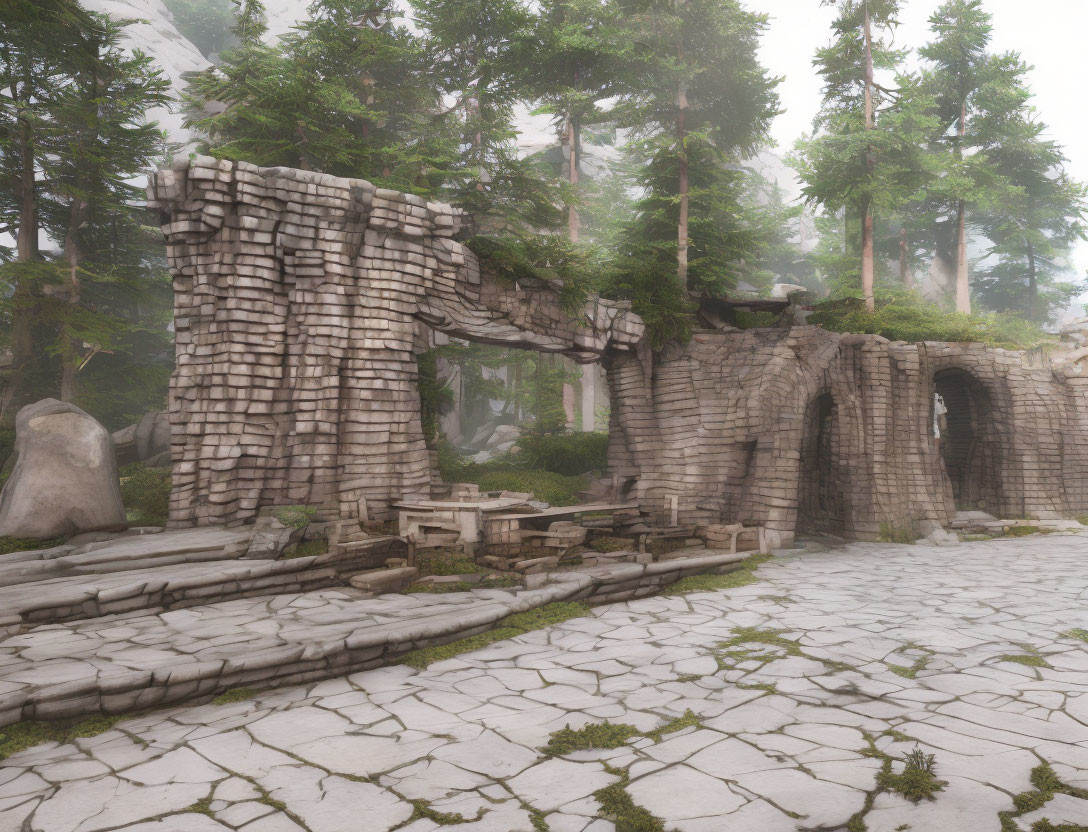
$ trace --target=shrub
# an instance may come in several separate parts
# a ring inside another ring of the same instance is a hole
[[[849,298],[818,304],[807,322],[835,332],[877,334],[895,341],[917,342],[924,341],[975,342],[1008,349],[1029,349],[1052,343],[1055,339],[1035,324],[1008,314],[988,314],[970,315],[947,310],[914,294],[878,296],[876,312],[868,314],[861,299]]]
[[[546,435],[529,434],[520,438],[518,443],[522,450],[520,456],[524,458],[529,468],[540,469],[567,476],[573,476],[604,469],[607,464],[606,458],[609,435],[603,432],[587,432]]]
[[[122,468],[120,472],[120,478],[122,499],[130,522],[136,525],[163,525],[167,520],[169,508],[169,500],[172,482],[169,468],[150,468],[142,463],[133,463]]]

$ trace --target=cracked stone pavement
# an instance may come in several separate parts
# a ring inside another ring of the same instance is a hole
[[[1088,644],[1066,633],[1088,626],[1088,536],[1053,535],[943,547],[858,544],[827,552],[779,558],[759,568],[760,583],[734,590],[652,598],[596,608],[591,616],[530,633],[418,671],[399,665],[305,686],[276,689],[235,704],[177,707],[139,715],[96,737],[29,749],[0,762],[0,832],[223,832],[367,832],[455,830],[459,832],[536,832],[542,818],[552,832],[611,832],[594,794],[627,769],[630,797],[679,832],[842,830],[873,789],[879,761],[861,754],[869,738],[896,758],[918,746],[936,756],[937,776],[948,784],[933,802],[910,803],[895,793],[879,793],[863,820],[869,832],[1000,832],[999,811],[1013,809],[1012,796],[1029,789],[1029,771],[1046,760],[1066,784],[1088,788]],[[608,720],[651,731],[691,709],[702,724],[616,748],[548,757],[540,751],[555,730]],[[1023,831],[1042,816],[1056,823],[1088,823],[1088,802],[1060,794],[1042,809],[1015,821]],[[775,631],[797,647],[755,642],[720,647],[739,631]],[[450,812],[466,819],[448,826]],[[1028,665],[1007,659],[1034,656]]]

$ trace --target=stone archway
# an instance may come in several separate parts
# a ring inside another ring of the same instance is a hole
[[[374,186],[368,182],[285,168],[269,168],[199,156],[156,174],[149,187],[149,206],[159,209],[174,283],[177,366],[171,384],[173,483],[169,520],[174,527],[253,520],[263,506],[299,503],[316,507],[318,519],[352,524],[391,518],[394,503],[408,496],[429,496],[432,472],[421,426],[417,358],[424,326],[466,340],[568,355],[579,362],[595,361],[607,352],[635,350],[646,328],[626,303],[590,298],[581,310],[567,309],[554,285],[538,280],[530,287],[486,272],[471,251],[455,239],[460,217],[452,207]]]
[[[800,461],[797,531],[842,535],[847,525],[847,510],[845,490],[847,472],[841,461],[838,410],[835,400],[830,393],[825,392],[816,396],[809,404],[805,412]]]
[[[962,510],[980,510],[999,514],[1003,504],[1003,455],[991,397],[986,387],[969,371],[954,368],[937,371],[933,378],[934,402],[934,431],[944,471],[950,482],[956,508]]]

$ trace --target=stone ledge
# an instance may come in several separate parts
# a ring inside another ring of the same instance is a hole
[[[26,719],[62,719],[98,713],[119,713],[194,699],[205,699],[235,687],[271,687],[322,679],[391,664],[409,651],[444,644],[490,630],[509,616],[560,601],[602,603],[644,597],[688,575],[736,568],[743,555],[718,554],[660,563],[636,564],[548,574],[540,586],[517,591],[494,589],[426,596],[388,595],[373,597],[353,589],[324,590],[305,594],[262,596],[170,611],[140,609],[130,613],[36,628],[0,643],[0,726]],[[263,564],[266,569],[285,562]]]

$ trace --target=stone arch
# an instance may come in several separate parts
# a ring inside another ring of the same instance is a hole
[[[937,370],[933,375],[935,437],[938,432],[937,444],[944,473],[950,483],[956,508],[961,510],[974,509],[1000,514],[1007,502],[1004,478],[1008,448],[998,407],[990,390],[975,374],[963,368],[951,367]],[[939,414],[937,396],[943,404],[947,413]]]

